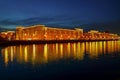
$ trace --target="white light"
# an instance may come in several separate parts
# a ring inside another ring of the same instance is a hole
[[[33,40],[30,38],[28,38],[28,40]]]

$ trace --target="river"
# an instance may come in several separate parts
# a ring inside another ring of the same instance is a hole
[[[96,79],[96,80],[100,79],[112,80],[116,80],[120,79],[120,41],[95,41],[93,42],[83,42],[61,43],[45,44],[41,44],[21,45],[15,45],[3,47],[0,47],[0,80],[32,80],[38,80],[36,79],[47,80],[53,79],[57,80],[59,79],[64,80],[68,80],[83,79],[81,80],[88,79]]]

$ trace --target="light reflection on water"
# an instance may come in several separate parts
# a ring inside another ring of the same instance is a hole
[[[69,43],[63,43],[47,44],[41,44],[25,45],[9,46],[5,48],[3,48],[1,54],[2,52],[2,58],[3,56],[5,65],[8,65],[9,62],[17,61],[19,63],[28,63],[28,62],[34,65],[37,64],[42,64],[47,63],[52,61],[56,61],[62,59],[66,59],[70,58],[79,60],[83,60],[85,57],[86,54],[90,59],[98,58],[101,55],[107,54],[111,54],[115,53],[120,52],[120,41],[100,41],[98,42],[85,42]]]

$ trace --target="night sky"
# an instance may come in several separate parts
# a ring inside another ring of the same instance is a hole
[[[120,28],[120,0],[0,0],[0,25],[1,31],[4,27],[5,28],[11,29],[21,25],[26,26],[39,24],[43,24],[47,26],[56,27],[71,28],[78,27],[83,28],[87,30],[88,29],[108,30],[115,33],[119,33]]]

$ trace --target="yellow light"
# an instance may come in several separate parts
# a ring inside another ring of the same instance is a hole
[[[5,48],[5,61],[4,59],[5,63],[6,67],[8,64],[9,59],[8,56],[8,48]]]
[[[46,43],[44,46],[44,57],[46,64],[48,61],[48,47]]]
[[[33,55],[32,62],[34,65],[36,54],[36,47],[34,43],[33,45],[33,53],[32,57]]]
[[[61,57],[60,55],[61,59],[63,56],[63,44],[60,44],[60,53]]]
[[[28,57],[27,46],[25,46],[24,50],[25,62],[28,62]]]
[[[11,61],[13,61],[13,47],[11,45]]]
[[[33,40],[30,38],[28,38],[28,40]]]

